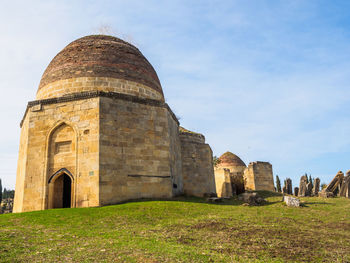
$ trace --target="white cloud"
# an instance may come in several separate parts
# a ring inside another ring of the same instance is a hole
[[[259,159],[271,161],[277,172],[290,177],[296,176],[297,166],[305,170],[308,162],[319,158],[321,163],[324,154],[337,153],[342,154],[350,145],[349,137],[350,124],[346,109],[350,99],[349,78],[349,39],[347,35],[349,28],[333,23],[332,18],[327,17],[316,1],[276,1],[273,5],[268,1],[200,1],[144,1],[129,1],[8,1],[3,3],[0,12],[0,73],[0,88],[3,94],[0,105],[0,116],[5,128],[0,130],[0,176],[9,187],[14,185],[19,137],[19,124],[27,102],[33,99],[43,71],[55,54],[71,41],[83,35],[92,33],[102,24],[110,25],[118,34],[133,41],[157,69],[167,100],[185,127],[205,134],[215,153],[220,154],[227,150],[231,150],[239,155],[247,162]],[[331,162],[327,171],[320,174],[335,170],[339,163]]]

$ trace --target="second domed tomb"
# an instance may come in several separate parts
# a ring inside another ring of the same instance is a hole
[[[226,152],[219,157],[219,162],[215,168],[215,172],[216,189],[218,196],[229,197],[233,195],[242,193],[245,191],[243,175],[246,168],[245,163],[236,155],[230,152]]]
[[[258,161],[249,163],[248,167],[237,155],[230,152],[227,152],[219,157],[219,162],[214,169],[216,189],[217,195],[220,197],[231,197],[236,194],[239,194],[245,191],[259,191],[257,190],[275,191],[274,186],[272,166],[270,163]]]
[[[155,70],[137,48],[126,42],[111,36],[96,35],[84,37],[73,42],[63,49],[51,62],[42,77],[35,101],[29,102],[21,124],[21,133],[14,206],[14,212],[30,211],[62,207],[85,207],[112,204],[131,199],[146,198],[170,198],[185,192],[193,195],[202,196],[215,190],[211,150],[202,137],[189,135],[179,131],[179,121],[164,100],[163,92]]]

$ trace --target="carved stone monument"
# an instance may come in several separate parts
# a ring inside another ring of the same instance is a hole
[[[303,197],[305,197],[307,192],[307,176],[305,175],[303,176],[301,176],[299,188],[299,192],[298,196]]]
[[[293,195],[291,194],[293,194],[292,181],[290,178],[287,178],[285,182],[286,182],[287,194]]]
[[[307,188],[305,196],[312,196],[312,192],[313,186],[311,182],[309,182],[308,184],[307,182],[306,190]]]
[[[313,194],[314,196],[318,196],[319,191],[320,187],[320,179],[318,178],[317,177],[314,181]]]
[[[340,190],[339,196],[344,197],[346,197],[350,198],[350,170],[348,171],[347,171],[346,175],[343,180]]]
[[[337,196],[339,194],[342,182],[343,182],[344,176],[343,172],[341,171],[339,171],[336,176],[335,176],[331,182],[327,187],[325,190],[327,192],[332,192],[334,196]]]
[[[346,192],[345,187],[346,186],[342,187],[345,177],[344,179],[344,175],[342,171],[339,171],[337,174],[326,188],[321,191],[318,196],[325,198],[334,197],[338,195],[340,193],[342,193]],[[347,172],[347,176],[349,175]],[[345,180],[346,181],[349,179]]]
[[[296,186],[294,189],[294,195],[297,196],[298,196],[299,190],[298,186],[297,188]]]

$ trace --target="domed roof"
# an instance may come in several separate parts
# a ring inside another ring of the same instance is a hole
[[[228,151],[219,157],[220,162],[220,166],[224,165],[237,166],[246,166],[244,162],[236,155]]]
[[[80,38],[74,41],[68,45],[54,57],[45,71],[40,82],[38,92],[49,84],[59,80],[62,80],[81,77],[104,77],[127,80],[142,84],[158,92],[163,96],[162,88],[157,75],[153,67],[137,48],[129,43],[113,36],[101,35],[91,35]]]

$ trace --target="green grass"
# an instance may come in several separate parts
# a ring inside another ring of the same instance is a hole
[[[141,201],[97,208],[57,209],[17,214],[8,214],[0,215],[0,262],[175,262],[350,262],[350,199],[340,198],[331,199],[311,198],[303,198],[304,207],[296,208],[288,208],[281,202],[281,197],[264,193],[267,197],[268,204],[256,207],[242,206],[239,200],[228,200],[219,204],[205,203],[203,199],[191,198],[182,198],[172,201]]]

